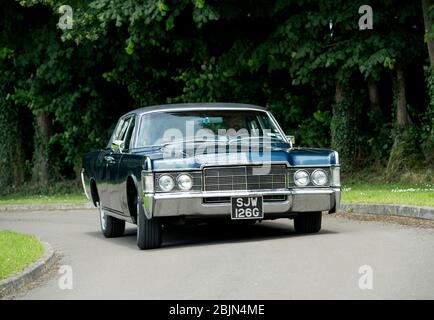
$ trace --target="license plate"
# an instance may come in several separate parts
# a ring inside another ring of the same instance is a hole
[[[263,197],[231,197],[231,219],[263,219]]]

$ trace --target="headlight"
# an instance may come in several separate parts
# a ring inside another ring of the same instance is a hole
[[[295,172],[294,177],[294,183],[298,186],[307,186],[309,183],[309,174],[307,171],[303,170],[299,170]]]
[[[325,171],[321,169],[317,169],[312,173],[311,178],[312,182],[317,186],[322,186],[326,185],[328,181],[328,177]]]
[[[169,191],[173,190],[173,189],[175,185],[174,179],[169,175],[161,175],[158,180],[158,183],[161,190],[165,192],[169,192]]]
[[[177,178],[177,184],[180,190],[188,190],[192,189],[193,185],[193,181],[192,177],[188,174],[180,174]]]

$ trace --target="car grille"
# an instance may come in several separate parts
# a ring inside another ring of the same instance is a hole
[[[282,189],[286,188],[287,169],[285,165],[272,165],[268,171],[266,167],[256,166],[217,167],[205,168],[204,171],[204,191],[220,191],[243,190],[269,190]]]

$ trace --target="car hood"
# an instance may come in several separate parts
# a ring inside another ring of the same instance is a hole
[[[163,148],[158,147],[150,148],[144,148],[135,152],[147,156],[151,159],[153,170],[160,170],[187,169],[199,169],[204,166],[259,164],[263,164],[268,162],[281,163],[286,163],[290,166],[321,166],[336,165],[340,163],[334,150],[318,148],[296,148],[290,149],[287,145],[281,144],[266,149],[262,148],[254,150],[242,150],[238,148],[238,150],[227,150],[217,152],[199,153],[194,152],[195,155],[188,155],[185,151],[180,155],[170,157],[164,152]]]

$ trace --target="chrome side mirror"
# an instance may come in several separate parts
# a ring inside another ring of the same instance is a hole
[[[112,143],[112,149],[114,152],[121,153],[125,150],[125,145],[123,141],[121,140],[114,140]]]

